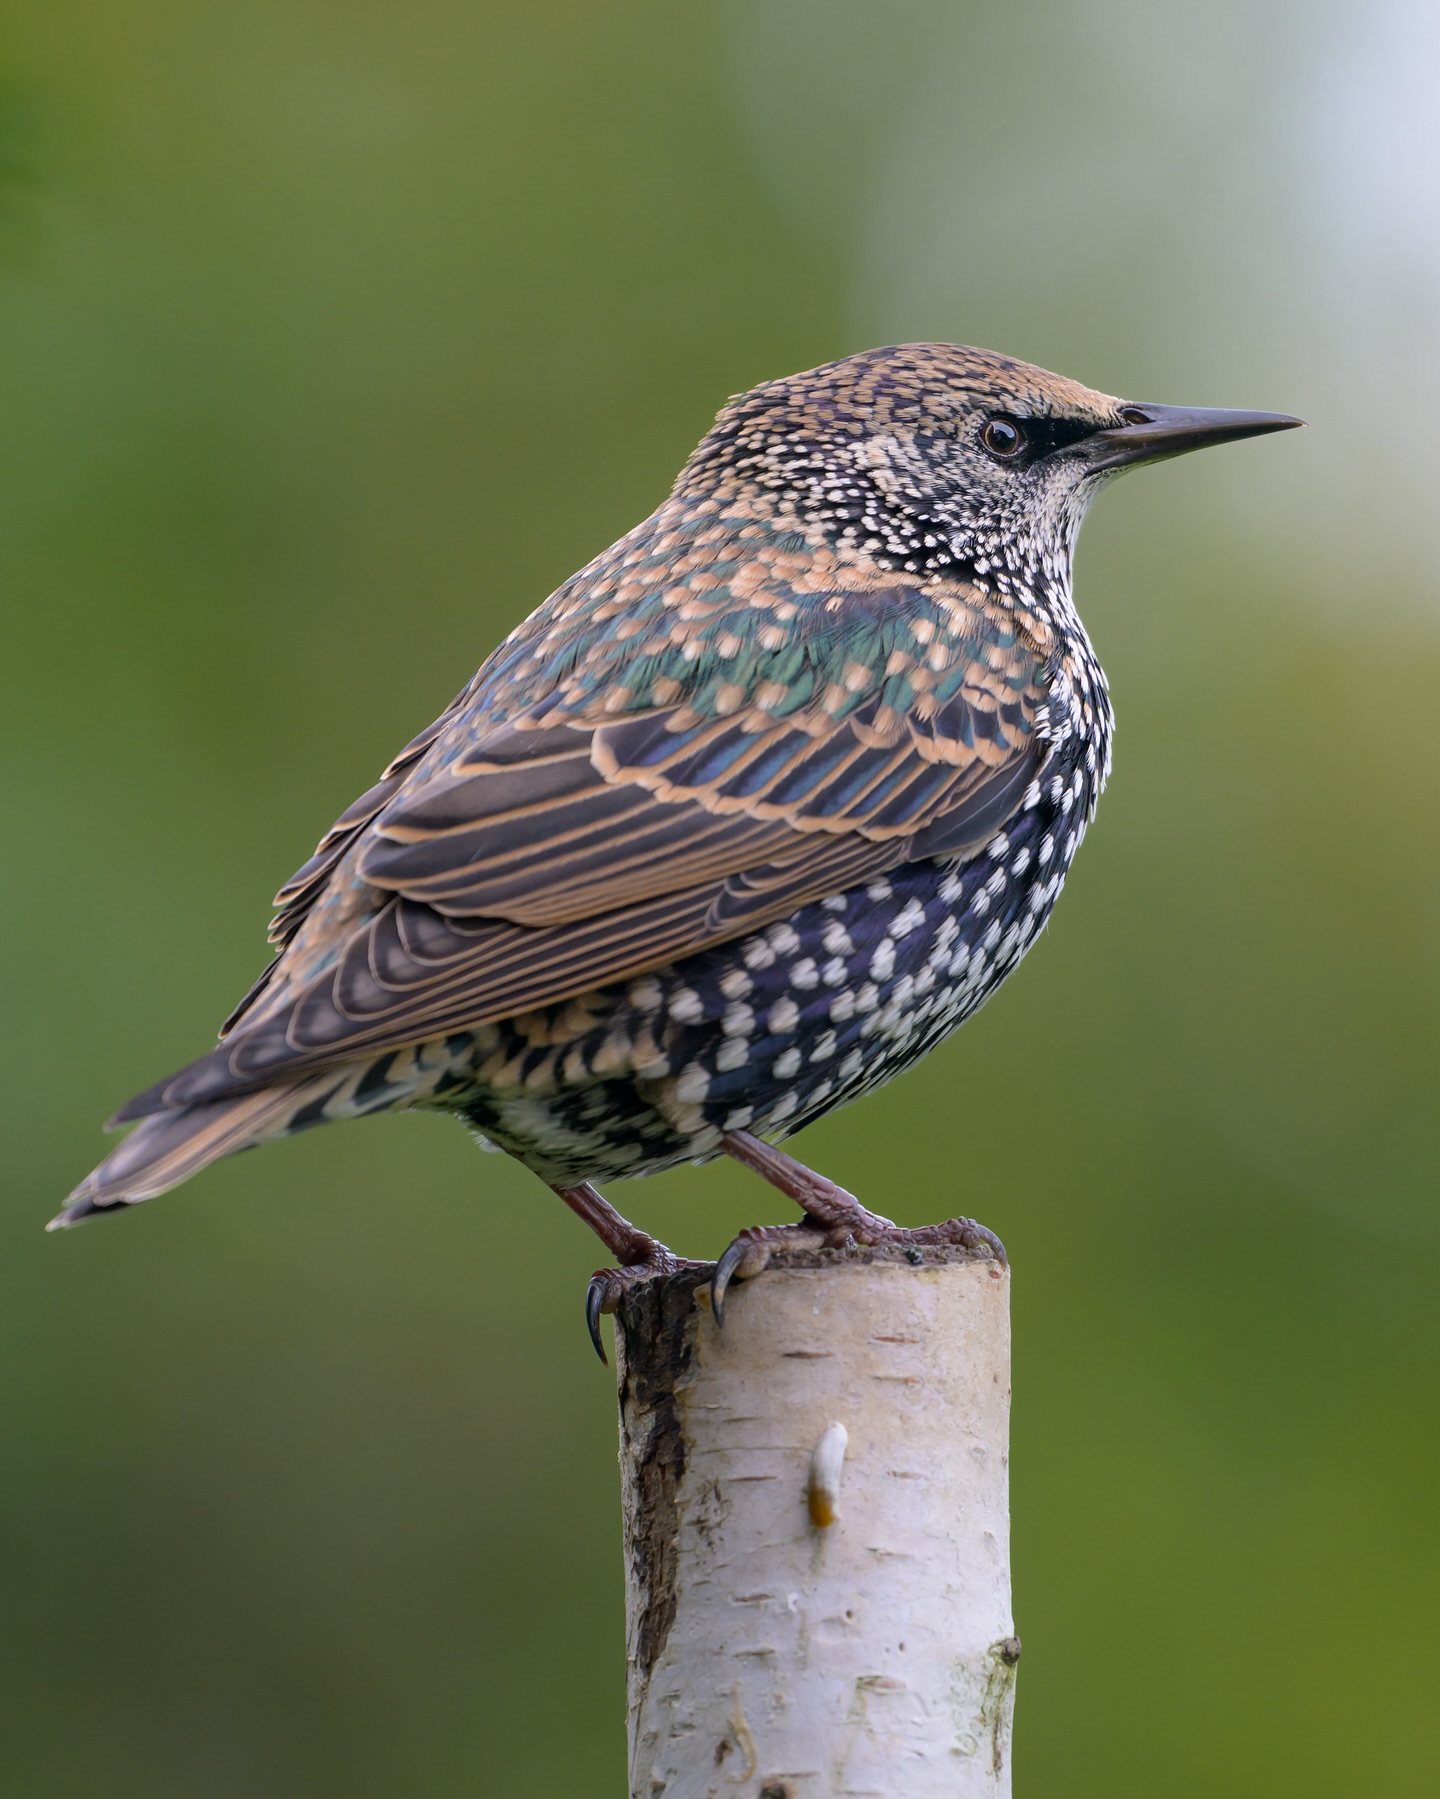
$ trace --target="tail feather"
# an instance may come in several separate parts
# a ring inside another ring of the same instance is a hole
[[[126,1138],[71,1194],[63,1210],[46,1226],[50,1230],[66,1228],[93,1215],[142,1202],[176,1186],[213,1161],[272,1138],[284,1136],[326,1116],[326,1105],[346,1079],[332,1070],[318,1076],[230,1099],[195,1105],[146,1117]]]
[[[320,1123],[424,1104],[456,1082],[469,1065],[470,1039],[440,1038],[354,1061],[253,1091],[152,1111],[74,1191],[48,1229],[64,1229],[90,1216],[145,1201],[179,1184],[213,1161],[260,1143],[283,1137]]]

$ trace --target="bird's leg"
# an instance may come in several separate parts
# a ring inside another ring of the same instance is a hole
[[[586,1301],[586,1320],[591,1340],[603,1364],[607,1361],[599,1327],[600,1315],[616,1311],[625,1292],[638,1282],[699,1264],[676,1256],[655,1238],[627,1221],[588,1181],[572,1186],[556,1186],[552,1189],[601,1240],[620,1266],[595,1271],[588,1286]]]
[[[893,1222],[864,1208],[852,1194],[780,1150],[745,1131],[733,1131],[721,1139],[723,1151],[758,1174],[801,1207],[806,1214],[806,1226],[798,1227],[855,1235],[858,1228],[895,1229]]]
[[[765,1268],[776,1245],[787,1243],[843,1248],[890,1243],[901,1245],[919,1262],[926,1246],[957,1245],[986,1252],[1004,1265],[1007,1259],[1003,1243],[992,1231],[968,1218],[956,1218],[940,1224],[910,1229],[868,1210],[848,1191],[746,1131],[733,1131],[722,1137],[722,1151],[757,1173],[797,1203],[807,1215],[798,1225],[755,1227],[740,1232],[716,1264],[711,1284],[713,1312],[718,1322],[723,1322],[724,1295],[732,1279],[750,1279]]]

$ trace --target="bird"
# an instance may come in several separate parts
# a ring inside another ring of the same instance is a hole
[[[395,1110],[445,1111],[534,1172],[594,1230],[615,1260],[587,1285],[586,1324],[603,1361],[599,1322],[637,1282],[692,1265],[617,1212],[597,1184],[731,1156],[800,1205],[802,1221],[742,1230],[710,1273],[717,1321],[731,1280],[756,1277],[779,1244],[892,1245],[918,1261],[929,1245],[956,1244],[1004,1260],[1001,1239],[970,1218],[904,1230],[779,1148],[796,1131],[908,1070],[985,1003],[1042,933],[1110,772],[1114,717],[1107,681],[1072,599],[1075,540],[1092,499],[1121,470],[1303,423],[1290,415],[1130,403],[1005,355],[957,344],[917,343],[873,349],[759,385],[728,400],[656,510],[547,597],[328,832],[275,898],[272,959],[222,1027],[217,1047],[126,1103],[110,1122],[136,1127],[71,1193],[52,1230],[153,1198],[231,1153],[324,1123]]]

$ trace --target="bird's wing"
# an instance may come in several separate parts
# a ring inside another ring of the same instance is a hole
[[[281,895],[277,976],[213,1054],[130,1104],[120,1118],[263,1084],[278,1077],[531,1011],[743,934],[910,858],[964,855],[1013,812],[1045,759],[1048,672],[1041,652],[986,595],[893,583],[831,602],[812,594],[771,649],[755,624],[753,595],[712,608],[700,653],[684,654],[697,632],[645,637],[584,636],[578,648],[553,627],[521,654],[512,638],[420,748],[418,764],[394,763],[384,782],[348,811]]]

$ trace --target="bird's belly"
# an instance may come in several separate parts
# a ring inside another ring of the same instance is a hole
[[[548,1179],[559,1182],[642,1174],[715,1155],[726,1129],[784,1136],[905,1071],[979,1007],[1022,957],[1049,915],[1084,827],[1082,796],[1056,783],[963,866],[917,861],[883,878],[811,905],[753,935],[717,946],[649,974],[477,1033],[463,1077],[440,1100]]]

